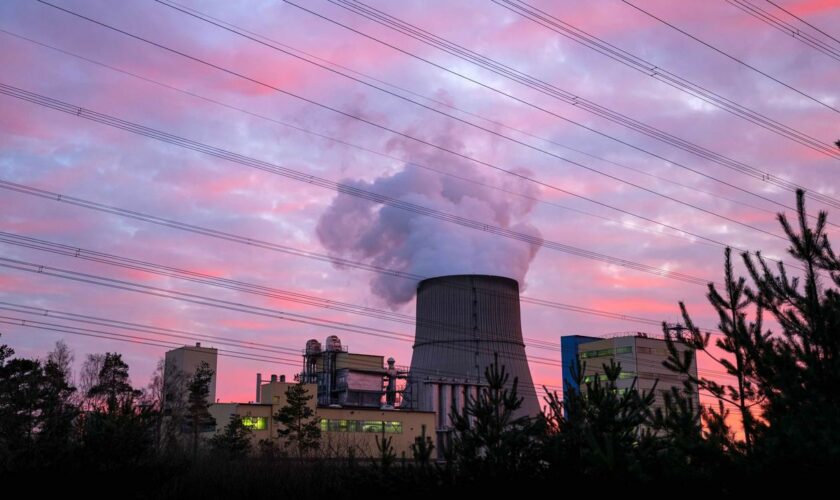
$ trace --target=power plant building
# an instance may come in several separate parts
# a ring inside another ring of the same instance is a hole
[[[485,275],[453,275],[427,279],[420,282],[417,291],[416,333],[404,404],[419,410],[435,412],[436,417],[437,445],[439,450],[451,429],[450,410],[454,407],[457,412],[462,412],[468,398],[477,396],[479,389],[486,385],[485,370],[494,360],[494,352],[509,375],[508,387],[512,386],[514,378],[518,379],[518,395],[524,398],[518,415],[536,416],[540,411],[526,356],[521,326],[518,281],[509,278]]]
[[[389,437],[397,457],[413,458],[411,446],[424,431],[433,439],[436,415],[430,411],[401,408],[402,391],[408,370],[396,367],[393,359],[389,358],[386,363],[383,356],[350,353],[337,336],[331,336],[326,339],[324,350],[316,340],[308,340],[304,354],[304,369],[298,378],[313,398],[307,403],[316,413],[322,433],[320,444],[323,455],[329,457],[343,457],[353,452],[358,459],[376,456],[376,438]],[[209,411],[216,423],[202,429],[204,439],[222,431],[234,414],[240,416],[244,425],[251,430],[251,438],[255,451],[259,442],[265,438],[280,445],[279,424],[272,418],[286,403],[286,388],[299,382],[287,382],[284,376],[271,375],[270,381],[264,382],[258,373],[255,401],[215,403],[210,405]],[[206,360],[215,370],[217,350],[187,346],[167,352],[166,359],[174,369],[181,369]],[[180,392],[179,397],[187,399],[186,385],[180,383],[175,387],[164,387],[167,392]],[[214,397],[216,376],[211,384]]]
[[[196,343],[195,346],[185,346],[171,350],[166,352],[164,362],[164,380],[172,381],[175,380],[187,380],[193,376],[202,362],[206,362],[213,373],[209,389],[208,401],[211,403],[215,401],[216,389],[216,375],[218,351],[214,348],[202,347],[200,343]]]
[[[583,375],[584,391],[586,383],[596,377],[606,380],[603,365],[609,363],[611,359],[621,364],[621,373],[616,383],[618,389],[629,388],[635,380],[635,387],[641,391],[652,391],[656,383],[654,408],[664,408],[664,400],[663,393],[670,391],[673,386],[682,389],[686,377],[669,370],[662,364],[669,356],[665,340],[651,337],[641,332],[636,334],[609,338],[578,336],[561,336],[561,344],[564,388],[581,391],[571,373],[572,367],[584,366]],[[681,353],[689,348],[678,341],[675,346]],[[691,375],[697,377],[696,357],[692,363]],[[695,408],[699,407],[699,394],[695,392]]]
[[[378,408],[383,405],[383,392],[386,396],[385,404],[395,408],[402,396],[397,393],[397,379],[405,379],[407,370],[398,371],[393,358],[389,358],[387,368],[383,356],[366,354],[350,353],[346,347],[342,345],[338,336],[328,336],[323,347],[316,339],[309,340],[306,345],[301,382],[317,384],[318,406],[334,405]]]
[[[376,438],[391,438],[391,444],[397,457],[405,456],[410,461],[413,456],[411,446],[422,433],[425,426],[427,435],[431,437],[434,424],[434,414],[430,412],[411,411],[385,407],[359,406],[320,406],[316,404],[317,383],[305,383],[306,391],[314,397],[307,404],[315,411],[320,424],[321,434],[319,453],[326,458],[346,458],[351,452],[360,459],[378,456]],[[245,425],[251,429],[252,444],[255,450],[260,440],[268,439],[280,445],[278,434],[281,425],[274,421],[273,417],[286,403],[285,392],[289,386],[298,383],[274,380],[261,385],[261,403],[218,403],[211,406],[210,410],[217,422],[216,432],[221,432],[233,414],[239,415]]]
[[[507,387],[512,387],[515,378],[518,382],[518,395],[524,399],[517,415],[537,416],[540,408],[527,361],[521,325],[518,281],[509,278],[485,275],[454,275],[427,279],[420,282],[417,291],[416,333],[410,368],[396,366],[393,358],[350,352],[337,336],[328,336],[323,345],[313,338],[305,344],[302,372],[296,377],[314,397],[310,402],[320,418],[323,444],[337,457],[351,448],[363,453],[375,449],[375,435],[391,437],[397,456],[412,457],[410,446],[425,428],[440,455],[452,434],[451,410],[462,413],[470,397],[475,398],[486,384],[485,371],[496,356],[509,375]],[[263,439],[279,440],[273,416],[285,403],[285,389],[289,386],[284,377],[273,376],[266,384],[258,373],[254,402],[214,403],[210,410],[216,421],[215,432],[220,432],[228,423],[232,414],[240,415],[256,443]],[[167,352],[167,364],[172,357],[173,365],[187,366],[195,362],[190,347]],[[216,369],[215,352],[213,348],[211,368]],[[215,375],[211,399],[215,400]]]

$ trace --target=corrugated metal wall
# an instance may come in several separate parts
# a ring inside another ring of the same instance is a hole
[[[519,395],[524,397],[522,411],[533,416],[540,411],[527,361],[521,328],[518,284],[515,280],[503,277],[480,275],[457,275],[432,278],[419,282],[417,299],[417,321],[409,384],[412,402],[418,409],[434,411],[438,406],[433,385],[446,384],[468,384],[485,383],[484,370],[493,360],[494,351],[499,354],[499,360],[510,374],[509,384],[518,376]]]

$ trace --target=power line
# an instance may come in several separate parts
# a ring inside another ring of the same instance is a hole
[[[71,196],[11,182],[0,179],[0,188],[44,199],[141,221],[222,240],[328,263],[412,281],[421,281],[433,276],[411,273],[400,270],[332,256],[279,244],[267,241],[169,219],[161,218],[150,214],[103,204]],[[659,327],[663,324],[661,320],[596,309],[554,301],[538,297],[520,296],[520,302],[579,313],[646,324]],[[443,283],[449,287],[464,288],[455,283]],[[491,293],[490,289],[481,289],[483,293]],[[713,331],[704,327],[703,330]]]
[[[64,325],[60,325],[34,321],[18,318],[0,316],[0,324],[34,329],[103,339],[170,349],[184,346],[172,341],[149,339],[110,332],[99,332],[95,330],[85,329]],[[261,357],[239,355],[233,351],[227,351],[220,348],[219,355],[225,357],[296,367],[300,367],[299,363],[283,360],[279,358],[273,359],[265,359]],[[536,385],[539,383],[535,382],[535,387],[519,386],[523,393],[540,398]],[[545,390],[551,389],[555,393],[562,394],[562,388],[549,384],[538,384]],[[724,406],[737,407],[730,403],[724,402]],[[709,392],[709,396],[715,396]]]
[[[645,227],[634,225],[628,225],[626,221],[618,220],[588,212],[510,190],[448,172],[377,151],[316,132],[243,109],[141,76],[34,40],[0,28],[0,32],[85,61],[172,90],[230,109],[296,130],[380,156],[403,162],[410,166],[414,166],[463,181],[471,183],[533,201],[617,224],[625,228],[638,230],[649,233],[687,239],[693,243],[710,243],[720,246],[729,246],[741,252],[752,253],[744,249],[690,232],[606,204],[602,204],[613,209],[662,226],[679,232],[654,233]],[[772,211],[716,195],[716,194],[699,190],[701,192],[728,201],[773,214]],[[613,162],[609,162],[659,179],[660,177]],[[695,189],[674,181],[668,181],[687,189]],[[600,203],[583,196],[584,200]],[[772,261],[781,262],[779,259],[767,258]],[[697,238],[704,241],[692,240],[689,236]]]
[[[754,5],[744,0],[726,0],[726,2],[734,6],[740,10],[793,37],[803,43],[837,61],[840,62],[840,50],[834,49],[829,45],[785,21]]]
[[[219,345],[226,345],[258,351],[280,352],[282,354],[292,354],[298,356],[297,366],[301,368],[304,350],[285,347],[244,341],[217,336],[210,336],[181,330],[157,327],[118,320],[33,307],[5,302],[0,302],[0,310],[6,310],[21,313],[113,328],[193,341],[209,339]],[[371,369],[382,369],[384,364],[368,359],[359,359],[353,362],[355,366]],[[440,371],[435,373],[455,376],[455,372]],[[414,370],[419,373],[433,372],[427,370]],[[38,324],[38,321],[24,320],[31,324]]]
[[[144,333],[170,338],[186,339],[190,341],[210,339],[217,344],[230,346],[258,351],[269,351],[271,355],[255,354],[221,350],[223,352],[230,352],[243,356],[257,356],[265,358],[290,362],[299,368],[303,365],[303,349],[296,349],[279,346],[268,346],[264,344],[258,347],[252,347],[254,343],[216,336],[210,336],[179,330],[157,327],[112,319],[71,313],[2,302],[0,302],[0,310],[4,310],[31,315],[41,316],[128,331]],[[77,328],[62,324],[49,323],[38,320],[28,320],[0,316],[0,319],[15,320],[19,326],[33,326],[37,325],[58,326],[66,328]],[[385,368],[383,364],[370,359],[358,359],[354,361],[354,366],[370,369],[380,369]],[[438,371],[415,369],[414,373],[421,374],[456,376],[461,374],[447,371]],[[288,358],[270,357],[279,350],[283,354],[292,354],[298,357],[293,361]],[[77,329],[102,334],[119,335],[112,332],[82,328]],[[260,361],[264,359],[254,359]]]
[[[93,251],[33,238],[4,232],[0,232],[0,242],[51,253],[148,273],[250,294],[280,299],[288,302],[307,305],[415,326],[433,327],[438,329],[458,332],[464,330],[454,325],[420,319],[398,313],[331,300],[230,279],[211,276],[206,274],[100,252]],[[413,335],[381,330],[375,330],[388,335],[400,336],[412,341]],[[529,346],[558,352],[561,346],[551,347],[542,343]],[[500,340],[497,336],[482,334],[482,340],[491,341]],[[310,316],[286,312],[288,316],[314,319]],[[554,362],[548,358],[530,356],[533,360]]]
[[[0,324],[16,326],[97,338],[161,347],[169,349],[183,347],[177,343],[172,341],[152,339],[142,337],[111,332],[103,332],[97,330],[23,319],[19,318],[0,316]],[[295,362],[283,358],[265,357],[259,355],[243,354],[223,349],[217,349],[221,356],[296,367],[301,368],[301,361]],[[526,394],[539,398],[540,395],[535,387],[520,385],[519,390]],[[540,384],[542,386],[557,389],[556,385]]]
[[[205,274],[152,263],[84,249],[77,247],[49,242],[35,238],[0,232],[0,242],[57,254],[127,269],[143,271],[149,273],[252,294],[282,299],[288,302],[300,303],[383,319],[389,319],[406,324],[422,326],[432,326],[443,329],[460,330],[453,325],[424,321],[394,312],[395,319],[369,314],[372,312],[385,314],[385,311],[338,302],[234,280],[214,277]],[[529,355],[527,359],[539,364],[561,365],[552,359]],[[500,340],[494,336],[484,335],[481,340],[486,341]],[[287,315],[312,319],[312,317],[286,312]],[[560,346],[554,348],[539,345],[535,347],[558,351]],[[413,335],[404,334],[406,340],[413,340]],[[394,332],[376,330],[377,332],[398,335]],[[534,347],[534,344],[522,343],[523,346]]]
[[[701,171],[660,155],[654,152],[598,130],[513,95],[406,50],[304,7],[284,0],[295,7],[331,23],[335,24],[361,36],[371,40],[484,88],[529,107],[540,111],[645,154],[696,174],[776,205],[792,210],[796,208],[714,177]],[[773,184],[788,190],[795,190],[797,186],[767,172],[762,171],[743,163],[721,155],[715,156],[701,156],[713,162],[734,170],[738,171],[763,182]],[[840,207],[840,202],[824,195],[811,191],[806,192],[808,197],[831,206]],[[699,156],[698,151],[688,151]],[[808,213],[808,217],[817,217]],[[839,227],[836,223],[831,225]]]
[[[833,36],[814,25],[805,20],[779,5],[771,0],[766,0],[767,2],[798,20],[808,26],[812,28],[823,35],[840,44],[840,39]]]
[[[203,295],[158,287],[86,273],[77,272],[57,267],[0,257],[0,267],[60,278],[77,282],[145,294],[152,296],[234,311],[266,317],[376,337],[384,339],[412,342],[414,339],[413,335],[396,332],[340,321],[323,319],[311,316],[265,307],[248,305],[243,303],[211,297]],[[560,367],[559,361],[531,356],[532,363]],[[473,353],[477,348],[462,348],[452,345],[446,345],[445,348]],[[467,339],[464,343],[473,343],[474,339]],[[490,353],[490,351],[479,349],[479,352]],[[512,356],[517,360],[521,357]]]
[[[642,231],[646,233],[684,239],[697,243],[708,244],[706,238],[677,228],[675,233],[669,232],[655,232],[643,226],[630,224],[626,221],[611,218],[543,199],[436,168],[369,148],[256,113],[210,98],[105,64],[0,28],[0,32],[117,72],[229,109],[304,133],[355,149],[393,160],[403,162],[408,166],[416,167],[445,176],[522,198],[527,200],[616,224],[626,229]],[[602,158],[592,157],[669,183],[732,203],[739,204],[757,210],[772,214],[775,212],[699,189]],[[669,226],[653,221],[657,225],[670,229]],[[692,236],[704,241],[692,240]],[[524,134],[528,132],[512,129]],[[719,246],[725,243],[712,243]],[[611,205],[604,205],[614,210]],[[640,218],[634,214],[633,217]]]
[[[0,83],[0,93],[83,118],[192,150],[309,184],[315,185],[391,207],[477,230],[565,253],[641,271],[654,275],[704,286],[711,281],[683,273],[673,271],[583,249],[470,219],[446,212],[433,209],[411,203],[346,184],[336,182],[275,164],[255,159],[130,122],[11,86]]]
[[[120,280],[87,273],[72,271],[56,267],[0,257],[0,267],[15,269],[78,282],[135,292],[153,296],[224,309],[278,319],[373,336],[386,339],[411,342],[414,336],[397,334],[379,329],[339,321],[325,320],[304,315],[219,299],[203,295],[145,285],[125,280]],[[527,356],[523,359],[530,363],[562,368],[562,362],[545,358]],[[490,353],[489,350],[472,347],[460,347],[449,343],[440,347],[458,351]],[[510,354],[515,360],[521,357]],[[471,343],[472,339],[464,342]]]
[[[419,98],[430,103],[451,109],[493,125],[561,148],[627,170],[697,193],[701,193],[728,202],[775,215],[773,211],[691,186],[679,182],[673,179],[657,175],[571,146],[546,137],[540,136],[471,111],[459,107],[455,105],[411,90],[378,78],[281,42],[206,13],[169,0],[168,4],[172,4],[218,22],[273,43],[299,54],[344,70],[391,88]],[[338,143],[384,157],[413,164],[409,161],[382,152],[373,150],[297,126],[276,120],[181,89],[98,62],[80,55],[1,29],[0,31],[33,43],[142,80],[262,119],[266,120]],[[725,181],[709,176],[706,177],[724,185],[729,184]],[[432,167],[417,165],[435,171]],[[772,200],[766,200],[781,206],[782,205]],[[452,174],[437,171],[445,175]],[[575,210],[568,207],[564,207],[569,210]]]
[[[519,0],[490,0],[498,5],[548,29],[579,43],[641,73],[645,74],[670,86],[761,127],[830,157],[840,160],[840,153],[828,143],[823,142],[805,133],[801,132],[727,98],[704,87],[619,48],[566,22],[561,20],[545,11]]]
[[[282,354],[291,354],[302,355],[302,350],[274,345],[263,344],[233,339],[226,337],[214,336],[181,330],[151,326],[107,318],[72,313],[5,302],[0,301],[0,310],[9,311],[42,317],[46,317],[80,323],[106,327],[192,341],[208,339],[220,345],[226,345],[258,351],[278,352]],[[33,320],[26,320],[1,316],[0,319],[15,320],[19,326],[33,326],[37,325],[58,326],[66,328],[73,328],[66,325],[60,325]],[[383,368],[382,364],[371,360],[359,359],[356,364],[370,368]],[[731,377],[730,373],[698,368],[698,372],[713,375]],[[411,372],[432,374],[459,375],[452,372],[416,369]],[[637,366],[660,367],[660,364],[645,360],[636,360]],[[87,331],[103,334],[114,334],[111,332],[83,329]],[[230,352],[241,355],[251,355],[247,353],[221,350],[224,352]],[[287,360],[289,358],[273,358]],[[268,357],[260,354],[261,358]],[[557,364],[562,367],[562,362]],[[300,368],[300,362],[296,365]]]
[[[796,190],[800,186],[773,175],[673,136],[669,138],[667,133],[590,102],[574,94],[570,93],[476,53],[424,31],[406,22],[398,21],[403,26],[410,26],[410,29],[395,27],[369,14],[359,12],[358,2],[353,6],[329,0],[333,3],[422,42],[483,67],[504,77],[513,79],[512,74],[518,74],[523,81],[517,81],[538,91],[572,105],[582,107],[607,119],[624,125],[645,134],[701,157],[761,180],[789,190]],[[577,125],[593,132],[649,154],[656,154],[566,118],[551,111],[422,57],[323,15],[296,4],[288,0],[283,0],[287,3],[316,16],[386,46],[530,107]],[[840,207],[840,201],[818,193],[811,193],[816,201]],[[840,155],[830,144],[824,144],[826,154],[836,157]],[[415,35],[412,31],[422,32],[424,36]],[[472,58],[464,56],[463,53],[472,54]],[[489,67],[487,61],[493,64]],[[437,44],[428,40],[435,40]],[[547,88],[553,89],[550,93]]]
[[[277,87],[171,48],[88,17],[48,3],[42,0],[38,0],[44,4],[143,42],[262,86],[386,131],[478,164],[510,175],[520,180],[530,182],[542,187],[594,203],[677,231],[681,231],[706,240],[710,238],[701,236],[575,193],[518,172],[513,171],[459,152],[396,130],[355,114],[349,113]],[[784,240],[783,236],[740,221],[631,182],[589,166],[565,158],[549,151],[481,126],[400,95],[292,53],[226,27],[212,21],[207,21],[285,53],[389,94],[450,118],[542,153],[554,158],[679,204],[683,205],[741,226]],[[181,11],[193,16],[198,16],[183,10]]]
[[[65,325],[61,325],[4,316],[0,316],[0,324],[4,324],[22,327],[35,328],[52,331],[112,340],[116,340],[167,348],[179,347],[176,342],[163,340],[151,339],[143,339],[142,337],[132,336],[110,332],[99,332],[95,330],[85,329]],[[256,361],[283,364],[291,366],[300,366],[300,362],[294,362],[280,358],[275,358],[252,355],[243,356],[238,354],[234,351],[228,351],[221,349],[220,355]]]
[[[749,69],[787,88],[816,103],[839,114],[840,110],[823,101],[811,96],[765,72],[739,58],[735,57],[719,48],[708,43],[691,34],[669,22],[634,4],[627,0],[621,0],[626,4],[642,13],[705,46]]]
[[[302,349],[284,347],[273,344],[269,344],[211,335],[171,328],[140,324],[132,322],[70,312],[31,306],[3,301],[0,301],[0,310],[22,313],[34,316],[51,318],[93,325],[110,327],[144,333],[167,336],[187,340],[193,342],[197,340],[214,342],[220,345],[225,345],[259,351],[265,351],[273,353],[298,356],[302,354]]]
[[[86,328],[6,316],[0,316],[0,324],[31,328],[113,340],[119,340],[167,348],[182,347],[178,342],[163,340]],[[245,353],[223,349],[217,349],[222,355],[235,358],[288,365],[300,368],[303,360],[295,361],[284,358]],[[449,378],[457,378],[461,380],[465,378],[462,374],[443,371],[415,370],[413,371],[421,376],[445,376]],[[520,385],[520,390],[527,394],[539,397],[536,387],[531,387]],[[557,388],[558,386],[547,384],[539,384],[543,386]],[[371,365],[370,368],[384,368],[379,365]]]

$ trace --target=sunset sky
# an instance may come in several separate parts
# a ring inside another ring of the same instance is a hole
[[[220,356],[217,395],[222,401],[253,400],[255,373],[296,374],[305,340],[336,334],[351,351],[380,354],[410,364],[416,278],[446,274],[499,274],[521,280],[523,324],[535,388],[561,388],[560,336],[572,334],[603,336],[632,331],[661,332],[656,322],[680,320],[678,301],[684,301],[697,324],[714,329],[718,322],[705,297],[707,281],[721,282],[724,245],[787,261],[787,243],[775,214],[795,206],[794,184],[809,190],[808,211],[829,210],[829,220],[840,224],[840,151],[833,144],[840,136],[840,4],[837,0],[631,1],[660,21],[620,0],[497,2],[487,0],[386,2],[305,0],[245,2],[12,0],[0,3],[0,258],[0,338],[21,356],[43,357],[61,337],[74,349],[77,367],[87,353],[119,351],[130,366],[134,385],[145,386],[166,345],[193,343],[195,337],[176,338],[24,313],[20,306],[166,328],[277,348],[253,350],[198,338],[202,344],[274,360]],[[236,281],[235,290],[78,258],[101,253]],[[148,346],[12,324],[21,319],[153,339]],[[130,218],[113,212],[126,211],[236,236],[240,243]],[[158,131],[242,156],[235,162],[152,138]],[[417,35],[449,44],[449,53],[372,20],[391,19]],[[99,122],[113,118],[155,130],[144,136]],[[701,374],[718,378],[721,368],[701,358]],[[198,296],[237,305],[225,309],[196,303]],[[137,284],[113,288],[90,283],[103,278]],[[192,295],[193,303],[164,297],[165,290]],[[46,242],[69,246],[59,255],[41,250]],[[123,289],[137,285],[158,289],[158,296]],[[66,103],[62,111],[45,107],[43,97]],[[747,13],[751,9],[780,21],[773,25]],[[359,268],[365,266],[403,273],[402,278]],[[385,206],[348,193],[352,192],[388,200]],[[679,88],[686,85],[710,97],[706,101]],[[569,38],[582,32],[590,47]],[[829,237],[840,238],[839,226],[829,226]],[[811,38],[790,36],[790,25]],[[472,63],[474,56],[497,71]],[[339,266],[325,256],[350,261]],[[525,8],[543,20],[524,17]]]

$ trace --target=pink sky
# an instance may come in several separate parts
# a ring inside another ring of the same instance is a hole
[[[1,29],[206,98],[198,98],[0,33],[1,83],[337,182],[377,186],[408,178],[401,199],[487,223],[536,230],[545,240],[720,282],[724,248],[440,151],[167,52],[37,2],[13,0],[0,5]],[[774,215],[778,205],[715,182],[521,104],[279,1],[251,3],[246,7],[225,2],[186,2],[201,12],[360,73],[526,132],[515,132],[443,106],[442,111],[726,218],[730,221],[607,178],[385,94],[153,2],[55,1],[62,7],[276,87],[507,170],[719,242],[784,258],[786,241],[743,225],[782,235]],[[337,192],[224,161],[0,94],[0,179],[320,254],[329,253],[315,231]],[[820,154],[680,92],[485,0],[460,2],[370,2],[374,7],[574,94],[746,164],[831,197],[838,197],[838,158]],[[2,231],[376,309],[391,309],[371,288],[373,273],[216,239],[0,189]],[[557,18],[827,145],[840,138],[838,114],[714,52],[616,0],[534,2]],[[334,330],[0,268],[0,301],[299,349],[311,338],[322,340]],[[697,325],[717,326],[704,287],[541,248],[524,274],[524,296],[665,321],[679,321],[678,300],[686,301]],[[637,1],[637,5],[830,106],[840,107],[838,62],[723,2]],[[556,113],[776,202],[793,206],[795,194],[634,132],[384,28],[328,2],[300,0],[309,9]],[[409,325],[181,281],[0,243],[3,257],[412,335]],[[75,351],[78,364],[88,352],[123,352],[136,385],[145,385],[164,349],[1,324],[2,340],[23,356],[42,356],[62,337]],[[525,338],[555,343],[567,334],[600,335],[639,330],[658,333],[658,327],[524,303],[521,310]],[[477,233],[473,230],[398,212],[396,222],[437,234],[492,250],[457,272],[512,272],[500,255],[525,251],[526,243]],[[293,375],[299,366],[220,357],[218,397],[223,400],[251,400],[256,372]],[[411,342],[338,331],[350,351],[376,353],[409,365]],[[784,8],[829,32],[840,23],[839,2],[787,0]],[[561,386],[560,352],[526,344],[528,355],[557,361],[531,364],[535,385]],[[535,201],[420,170],[404,176],[405,162],[414,162],[540,200]],[[431,243],[411,258],[445,262],[454,250]],[[377,155],[292,129],[280,121],[387,155]],[[396,261],[392,267],[435,271],[415,262]],[[358,251],[343,257],[375,263],[375,256]],[[713,377],[720,369],[701,359],[701,372]],[[399,313],[414,315],[414,300],[396,307]],[[593,159],[557,145],[561,144],[607,160]],[[460,192],[457,203],[441,188]],[[829,207],[810,199],[811,211]],[[3,310],[1,316],[33,318]]]

